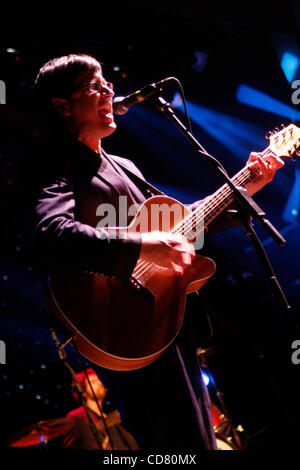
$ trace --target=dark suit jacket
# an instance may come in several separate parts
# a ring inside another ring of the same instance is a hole
[[[32,208],[34,233],[33,233],[36,258],[45,264],[55,256],[77,264],[85,269],[123,276],[129,276],[136,263],[140,249],[140,236],[128,235],[126,240],[122,239],[116,240],[106,231],[96,229],[101,218],[98,214],[100,204],[109,203],[113,205],[118,213],[120,195],[126,196],[129,206],[135,202],[139,203],[145,201],[145,195],[131,182],[129,178],[117,164],[115,170],[105,157],[101,157],[80,142],[67,138],[63,143],[51,149],[46,156],[41,154],[42,164],[35,159],[34,172],[35,178]],[[124,159],[119,159],[138,175],[140,174],[132,163]]]

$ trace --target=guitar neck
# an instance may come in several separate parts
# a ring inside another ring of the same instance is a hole
[[[178,224],[174,226],[170,233],[184,235],[192,242],[199,238],[209,224],[234,200],[233,191],[229,184],[225,183],[222,187],[218,189],[215,193],[208,197],[193,211],[181,220]],[[291,123],[289,126],[280,130],[276,129],[272,132],[267,134],[266,137],[269,141],[269,145],[264,151],[260,153],[262,158],[272,155],[274,156],[290,158],[300,145],[300,128]],[[247,165],[234,176],[231,180],[236,186],[245,188],[250,182],[256,179],[259,173],[260,169],[254,169],[252,165]],[[144,261],[139,259],[133,273],[132,277],[134,282],[137,280],[143,285],[151,275],[156,268],[154,263]]]
[[[187,217],[176,226],[172,231],[172,233],[181,233],[191,240],[197,238],[203,231],[234,199],[232,190],[229,185],[226,183],[209,197]],[[231,180],[236,186],[243,187],[247,186],[249,183],[257,177],[257,171],[247,165],[235,175]]]
[[[227,183],[226,183],[210,197],[208,197],[204,204],[205,208],[199,208],[200,215],[204,214],[205,226],[206,227],[211,223],[214,218],[222,212],[234,199],[233,195],[233,191]],[[252,181],[257,177],[257,171],[247,166],[244,168],[232,178],[232,182],[237,186],[241,187],[245,187]]]

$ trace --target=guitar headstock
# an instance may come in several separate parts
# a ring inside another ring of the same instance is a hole
[[[289,126],[285,127],[281,124],[281,129],[277,128],[272,132],[267,133],[266,137],[269,141],[269,147],[277,156],[282,157],[292,158],[294,161],[297,157],[294,155],[295,151],[297,156],[300,156],[300,153],[296,152],[300,144],[300,128],[291,123]]]

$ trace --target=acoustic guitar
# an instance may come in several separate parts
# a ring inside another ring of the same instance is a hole
[[[100,273],[92,273],[54,262],[49,274],[48,308],[73,335],[73,341],[79,352],[96,364],[114,370],[132,370],[141,368],[155,361],[169,345],[173,342],[180,330],[184,319],[186,295],[200,289],[214,273],[216,268],[214,261],[209,258],[197,255],[193,260],[191,266],[183,276],[174,275],[170,270],[149,262],[139,259],[130,279],[123,280]],[[169,232],[183,234],[193,241],[198,239],[206,228],[233,200],[232,190],[227,183],[206,199],[192,212],[175,199],[165,196],[155,196],[145,201],[128,227],[119,227],[120,236],[129,232],[142,232],[146,230],[164,230],[163,221],[151,220],[154,208],[163,207],[171,212]],[[264,160],[271,154],[281,157],[291,157],[300,144],[300,130],[293,124],[269,135],[269,146],[261,153]],[[247,165],[231,179],[239,187],[244,187],[258,176],[258,171]]]

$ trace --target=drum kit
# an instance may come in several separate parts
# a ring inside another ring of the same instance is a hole
[[[59,418],[55,419],[41,421],[26,427],[17,432],[6,442],[8,446],[13,447],[24,447],[37,445],[48,446],[48,441],[56,438],[68,432],[74,424],[74,420],[67,418]]]
[[[70,418],[56,418],[37,422],[18,431],[6,441],[6,444],[11,447],[23,447],[39,445],[47,447],[49,441],[64,435],[74,426],[74,419]],[[108,415],[105,419],[106,424],[109,428],[117,424],[121,424],[121,419],[119,411],[115,410],[108,414]],[[100,431],[105,432],[104,423],[100,421],[95,424]]]
[[[229,417],[224,414],[214,403],[211,402],[213,423],[215,432],[217,445],[219,450],[241,450],[242,447],[240,439],[237,433],[237,429],[235,429],[232,425]],[[241,425],[238,426],[239,430],[242,431]]]
[[[216,351],[217,347],[210,347],[206,349],[197,348],[197,356],[201,368],[209,379],[210,386],[208,388],[210,396],[211,402],[212,419],[215,433],[218,450],[242,450],[243,447],[240,436],[244,431],[242,425],[234,426],[231,418],[228,412],[223,399],[223,394],[218,389],[207,364],[206,357]],[[67,418],[57,418],[48,420],[40,421],[24,428],[14,434],[6,443],[9,447],[23,447],[41,445],[47,448],[49,440],[52,440],[67,433],[74,424],[74,420]]]

